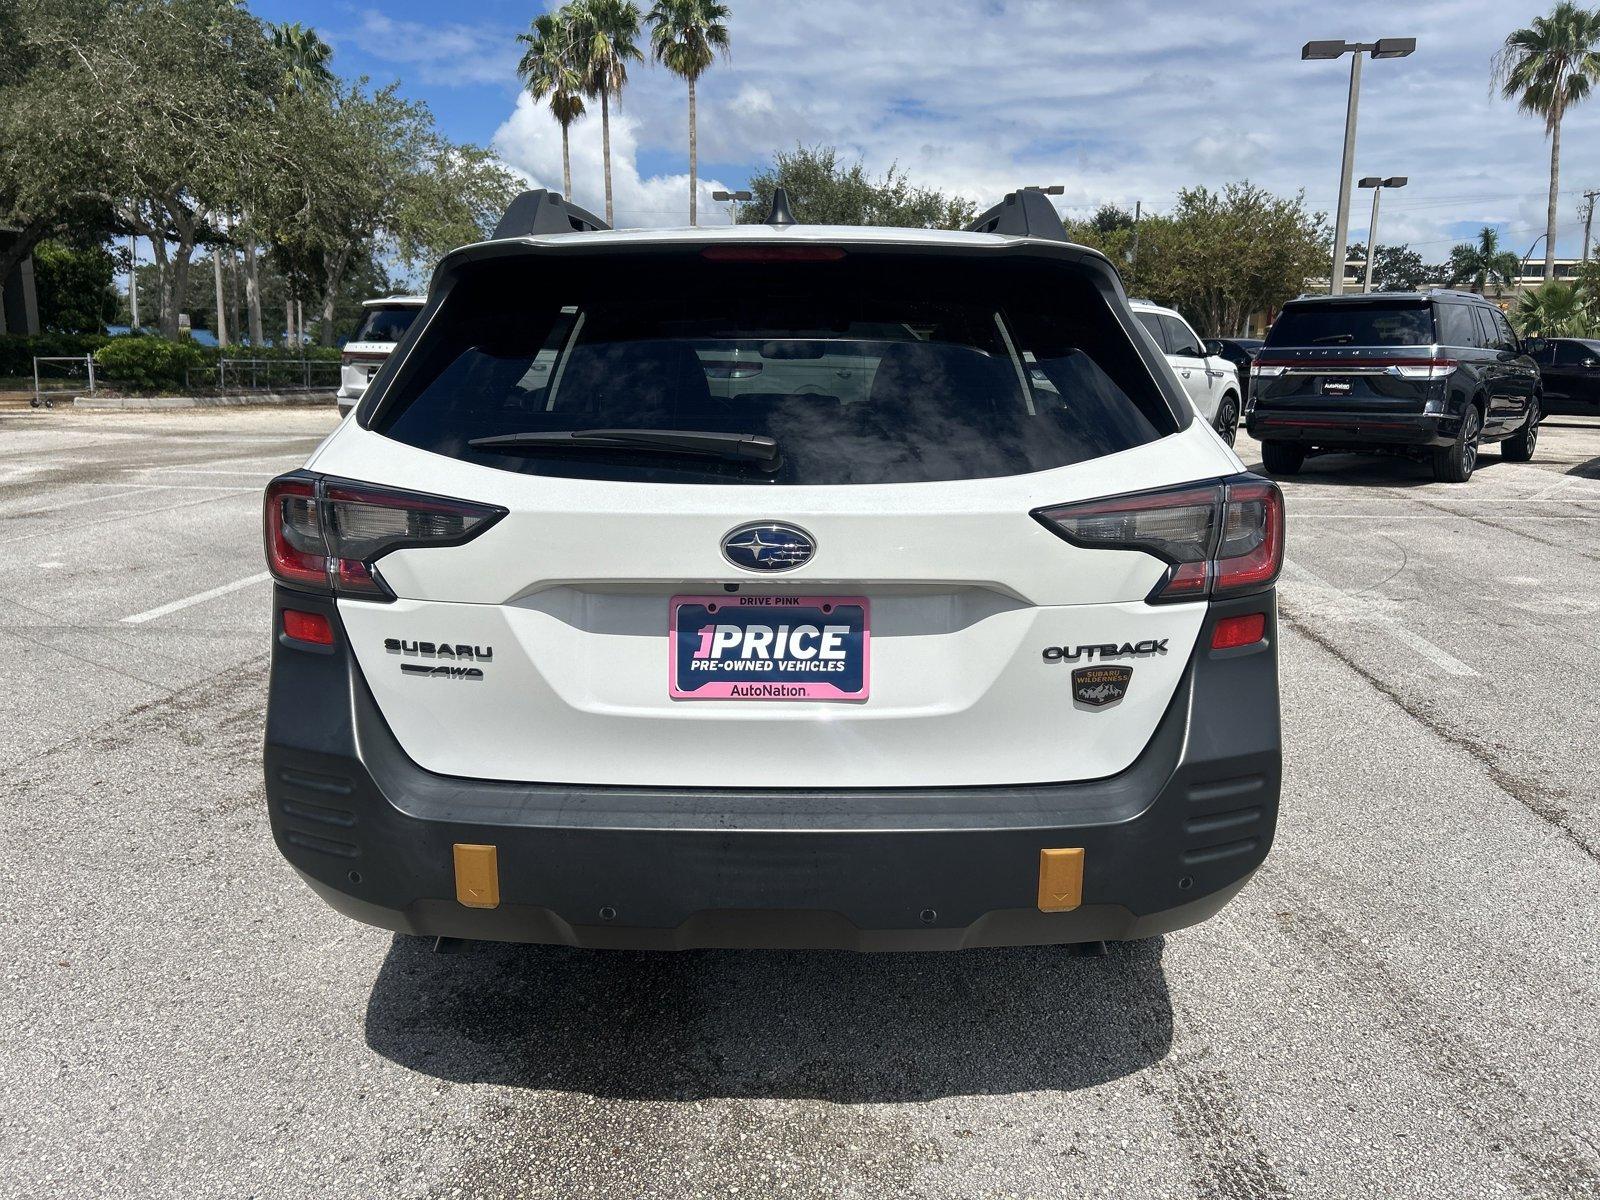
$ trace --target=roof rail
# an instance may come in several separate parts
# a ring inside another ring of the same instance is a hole
[[[598,217],[565,201],[560,194],[541,189],[523,192],[514,199],[498,223],[493,234],[493,240],[548,234],[597,231],[611,229],[609,225]]]
[[[1069,240],[1059,215],[1047,198],[1044,190],[1037,187],[1026,187],[1005,196],[1001,203],[986,211],[966,227],[967,231],[1021,237],[1035,237],[1064,242]]]

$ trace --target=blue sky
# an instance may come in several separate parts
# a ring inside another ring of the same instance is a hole
[[[1063,208],[1085,213],[1104,200],[1162,210],[1181,187],[1247,178],[1281,192],[1305,191],[1312,206],[1330,211],[1335,199],[1349,61],[1301,63],[1298,47],[1312,38],[1416,36],[1416,56],[1365,64],[1356,175],[1409,175],[1407,189],[1385,194],[1380,241],[1407,240],[1431,262],[1485,223],[1500,227],[1506,247],[1521,255],[1544,228],[1549,146],[1541,125],[1490,93],[1490,59],[1505,33],[1549,6],[1510,0],[1312,3],[1279,0],[1230,3],[922,0],[730,0],[732,56],[704,78],[700,91],[701,176],[704,187],[739,186],[779,148],[831,142],[879,174],[895,161],[915,179],[987,202],[1020,183],[1061,183]],[[543,6],[496,0],[450,6],[431,0],[253,0],[258,15],[313,25],[335,48],[335,70],[400,83],[405,94],[428,102],[449,136],[493,147],[534,182],[560,187],[560,135],[549,116],[518,93],[515,36]],[[686,220],[686,108],[683,85],[660,68],[639,63],[612,126],[618,225],[683,224]],[[1600,187],[1599,97],[1569,116],[1565,126],[1559,251],[1576,254],[1581,244],[1581,191]],[[573,129],[575,200],[602,209],[598,111]],[[1352,241],[1366,236],[1368,193],[1357,193],[1351,219]]]

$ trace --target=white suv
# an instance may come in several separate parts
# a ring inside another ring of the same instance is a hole
[[[340,386],[335,397],[341,415],[347,414],[363,396],[370,381],[390,355],[424,305],[426,298],[415,296],[393,296],[385,298],[364,301],[363,320],[355,335],[342,349]]]
[[[1162,351],[1198,413],[1212,425],[1230,447],[1235,443],[1241,410],[1238,368],[1226,359],[1207,354],[1203,342],[1177,311],[1134,299],[1130,306],[1141,325]]]
[[[301,469],[271,483],[264,508],[267,558],[278,583],[264,764],[271,822],[280,850],[323,898],[355,918],[415,934],[612,947],[793,946],[902,949],[1126,939],[1173,930],[1216,913],[1262,862],[1274,833],[1280,771],[1274,584],[1284,551],[1282,498],[1207,429],[1133,319],[1111,263],[1067,241],[1046,199],[1025,190],[963,232],[793,225],[612,232],[541,192],[514,205],[494,240],[455,251],[439,265],[419,327],[356,410]]]

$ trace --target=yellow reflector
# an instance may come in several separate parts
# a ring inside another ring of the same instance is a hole
[[[453,846],[456,893],[459,904],[469,907],[492,909],[499,905],[499,886],[497,862],[497,850],[495,845],[457,844]]]
[[[1083,848],[1057,848],[1040,850],[1038,897],[1038,909],[1047,912],[1069,911],[1080,906],[1082,899],[1082,888],[1085,852]]]

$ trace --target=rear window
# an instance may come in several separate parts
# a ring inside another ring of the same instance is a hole
[[[1435,344],[1432,313],[1427,302],[1370,301],[1291,305],[1282,311],[1269,331],[1265,344],[1272,347],[1347,346],[1413,346]]]
[[[772,263],[673,257],[519,258],[483,264],[461,277],[382,405],[374,427],[389,437],[437,453],[516,472],[595,479],[800,485],[937,481],[1000,476],[1052,469],[1128,449],[1174,432],[1177,421],[1113,312],[1086,278],[1049,264],[851,253],[839,260]],[[640,429],[761,435],[778,442],[777,462],[757,463],[628,448],[539,444],[498,450],[471,444],[488,437]]]
[[[366,309],[362,323],[352,341],[359,342],[398,342],[408,329],[420,310],[418,305],[374,307]]]

